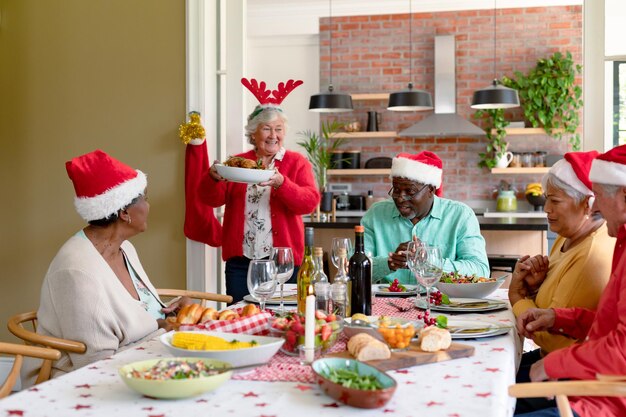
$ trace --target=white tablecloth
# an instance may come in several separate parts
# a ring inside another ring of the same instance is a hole
[[[325,395],[316,385],[291,382],[260,382],[231,380],[213,392],[186,400],[158,400],[144,397],[127,388],[116,372],[119,367],[130,362],[146,359],[171,356],[157,339],[19,393],[0,401],[0,416],[120,416],[162,417],[177,416],[274,416],[278,417],[367,415],[464,417],[511,416],[515,402],[507,394],[507,387],[513,383],[520,352],[519,340],[513,330],[506,335],[483,339],[461,341],[476,347],[473,357],[425,365],[389,372],[399,385],[391,401],[381,409],[365,410],[348,407]],[[513,317],[510,309],[498,312],[458,316],[463,318],[496,320],[504,324],[512,324]],[[499,290],[495,298],[505,298],[505,290]]]

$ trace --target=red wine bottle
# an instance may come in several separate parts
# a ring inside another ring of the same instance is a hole
[[[372,271],[372,262],[365,253],[364,246],[364,227],[359,225],[355,227],[355,251],[349,262],[349,275],[351,282],[351,314],[361,313],[367,315],[371,315],[371,293]]]

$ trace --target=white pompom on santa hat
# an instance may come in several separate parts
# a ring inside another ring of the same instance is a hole
[[[559,160],[550,168],[549,173],[555,176],[559,179],[584,195],[593,195],[591,182],[589,178],[589,174],[593,160],[600,154],[596,150],[585,152],[570,152],[565,154],[563,159]],[[545,191],[546,187],[544,176],[543,186]]]
[[[441,159],[435,153],[428,151],[423,151],[417,154],[400,153],[392,160],[391,177],[399,177],[406,178],[424,184],[433,185],[436,189],[436,195],[441,197],[443,193],[442,180],[442,176],[443,172]]]
[[[610,150],[594,159],[589,176],[591,181],[595,183],[611,185],[626,186],[626,145],[621,145]]]
[[[113,158],[101,150],[96,150],[66,162],[66,169],[69,177],[73,183],[76,194],[74,205],[79,215],[87,221],[105,219],[127,206],[137,197],[144,194],[147,184],[146,175],[142,172],[134,169]]]

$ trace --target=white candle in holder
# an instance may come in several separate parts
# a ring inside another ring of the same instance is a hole
[[[309,286],[307,290],[306,304],[305,317],[305,358],[308,363],[312,363],[314,359],[315,347],[315,310],[316,302],[315,297],[313,294],[313,287]]]

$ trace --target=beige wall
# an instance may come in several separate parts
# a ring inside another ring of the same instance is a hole
[[[62,243],[84,225],[72,206],[73,188],[65,173],[64,162],[72,157],[99,148],[148,174],[151,209],[148,231],[133,239],[146,269],[157,287],[185,287],[185,246],[182,228],[184,210],[183,179],[184,148],[177,138],[177,126],[185,116],[185,2],[176,0],[0,0],[0,279],[2,296],[0,306],[0,340],[14,340],[3,325],[10,314],[38,308],[40,285],[49,263]]]

